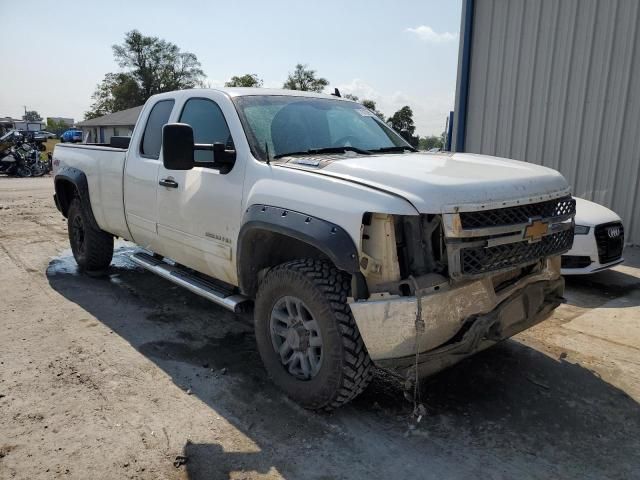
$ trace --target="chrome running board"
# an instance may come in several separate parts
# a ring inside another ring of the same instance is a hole
[[[144,252],[139,252],[131,255],[130,258],[134,263],[186,289],[236,313],[241,311],[240,305],[248,301],[248,297],[238,293],[233,289],[228,286],[204,279],[177,265],[172,265]]]

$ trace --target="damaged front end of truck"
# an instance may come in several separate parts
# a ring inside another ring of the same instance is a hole
[[[564,281],[560,274],[560,255],[571,248],[573,240],[575,201],[566,194],[557,198],[545,198],[531,203],[519,202],[500,208],[485,209],[485,205],[456,207],[449,213],[402,216],[366,212],[362,221],[360,269],[366,279],[370,295],[367,300],[351,300],[350,307],[372,360],[379,366],[410,378],[428,376],[516,334],[546,319],[555,308],[563,302]]]

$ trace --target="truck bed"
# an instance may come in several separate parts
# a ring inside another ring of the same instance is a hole
[[[55,147],[53,155],[54,166],[59,159],[60,169],[69,168],[75,168],[83,172],[87,179],[93,212],[95,218],[100,228],[123,238],[129,239],[130,234],[125,220],[123,198],[123,172],[127,149],[103,144],[59,144]]]

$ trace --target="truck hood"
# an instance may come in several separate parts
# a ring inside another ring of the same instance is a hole
[[[299,163],[295,160],[288,161],[287,166],[298,168],[362,184],[403,197],[421,213],[447,213],[504,207],[517,204],[537,202],[570,194],[570,189],[564,177],[555,170],[529,163],[490,156],[464,153],[419,153],[352,156],[341,155],[339,161],[335,156],[331,161],[309,162],[309,158]]]

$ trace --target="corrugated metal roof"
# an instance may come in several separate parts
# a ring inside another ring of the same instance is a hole
[[[640,81],[640,3],[636,0],[476,0],[471,48],[471,64],[465,144],[466,151],[519,159],[551,167],[560,171],[572,185],[575,195],[595,201],[611,208],[624,218],[628,240],[640,244],[640,133],[640,97],[637,92]]]
[[[134,126],[143,107],[142,105],[103,116],[77,123],[77,127],[111,126]]]

